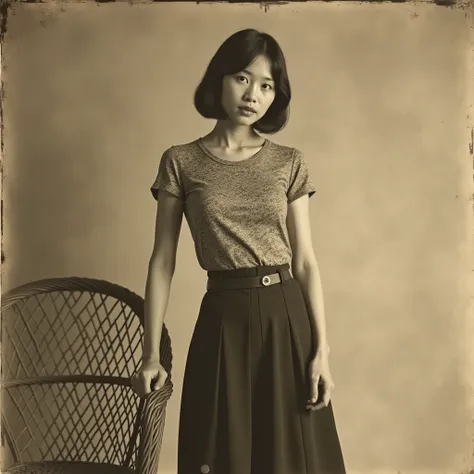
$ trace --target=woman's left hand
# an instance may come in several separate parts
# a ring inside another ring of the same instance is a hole
[[[328,359],[328,350],[324,353],[318,353],[310,362],[309,367],[310,389],[310,399],[307,400],[306,408],[309,410],[316,410],[328,406],[331,396],[331,392],[335,386],[330,373]],[[321,401],[316,404],[317,401],[321,394],[320,391],[322,391]]]

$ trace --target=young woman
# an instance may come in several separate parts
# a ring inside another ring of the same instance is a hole
[[[202,116],[218,120],[210,133],[189,143],[173,146],[163,154],[151,191],[158,202],[155,243],[149,266],[145,298],[145,341],[142,367],[133,378],[134,388],[141,397],[161,387],[167,376],[159,360],[159,342],[175,265],[177,246],[184,212],[191,231],[199,264],[207,272],[208,280],[188,353],[183,384],[178,445],[178,474],[344,474],[345,468],[330,399],[334,386],[329,369],[323,298],[317,261],[312,248],[308,201],[316,191],[305,160],[300,150],[274,143],[258,133],[271,134],[281,130],[287,122],[291,91],[283,53],[273,36],[251,29],[234,33],[218,49],[195,93],[195,107]]]

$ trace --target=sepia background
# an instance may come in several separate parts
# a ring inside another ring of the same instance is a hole
[[[310,201],[314,249],[320,264],[324,286],[332,373],[336,384],[332,403],[349,473],[467,473],[473,467],[473,397],[468,375],[471,302],[469,293],[472,169],[469,147],[472,97],[471,19],[464,10],[427,4],[380,4],[300,3],[277,6],[175,3],[149,5],[66,3],[55,5],[15,5],[11,8],[3,52],[5,160],[4,175],[5,263],[2,268],[2,291],[35,279],[62,276],[86,276],[118,282],[143,296],[148,262],[152,247],[156,204],[148,190],[155,177],[162,152],[171,145],[190,141],[207,133],[214,123],[200,117],[192,106],[192,95],[211,57],[223,40],[238,29],[253,27],[274,34],[286,56],[293,93],[290,122],[273,140],[303,150],[319,192]],[[206,284],[206,273],[198,266],[187,222],[183,220],[177,263],[166,319],[173,343],[175,392],[169,403],[159,472],[175,474],[179,406],[185,357]]]

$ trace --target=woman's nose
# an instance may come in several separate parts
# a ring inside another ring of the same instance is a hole
[[[256,102],[256,90],[255,86],[252,86],[250,85],[245,92],[244,97],[246,101]]]

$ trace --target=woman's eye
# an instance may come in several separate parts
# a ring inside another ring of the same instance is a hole
[[[244,76],[237,76],[237,80],[240,82],[243,82],[247,80],[248,79]]]
[[[264,90],[271,90],[272,88],[272,86],[268,84],[264,84],[263,87],[267,89]]]

